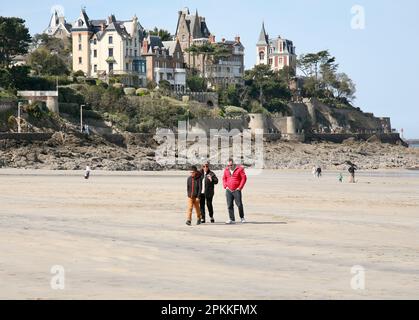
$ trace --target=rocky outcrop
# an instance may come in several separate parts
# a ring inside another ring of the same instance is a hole
[[[125,134],[123,146],[115,144],[100,136],[86,136],[76,132],[69,134],[57,132],[47,141],[32,141],[0,140],[0,167],[13,168],[64,170],[82,170],[88,165],[93,169],[116,171],[140,171],[181,170],[187,169],[189,165],[169,165],[163,167],[156,162],[156,152],[157,144],[150,135],[141,135]],[[368,142],[361,142],[354,139],[347,139],[341,144],[322,142],[314,142],[309,144],[288,142],[265,142],[265,169],[305,169],[310,170],[314,165],[318,165],[325,169],[344,169],[346,160],[356,164],[362,169],[376,169],[409,168],[419,167],[419,149],[410,149],[400,145],[383,144],[372,139]]]
[[[308,144],[296,143],[286,143],[282,142],[269,144],[265,149],[265,164],[267,168],[274,169],[310,169],[316,165],[320,166],[325,169],[346,169],[345,161],[350,161],[356,164],[362,169],[381,169],[412,168],[419,165],[419,149],[410,149],[400,145],[385,144],[378,142],[361,142],[354,139],[349,139],[341,144],[329,143],[325,142]]]

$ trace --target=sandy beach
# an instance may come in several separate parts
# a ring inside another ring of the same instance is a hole
[[[308,171],[265,171],[260,175],[250,176],[244,195],[248,224],[228,226],[223,224],[227,219],[224,193],[219,185],[215,200],[217,224],[187,227],[185,223],[186,195],[186,172],[156,173],[117,173],[93,172],[90,181],[83,180],[83,172],[40,171],[0,170],[0,299],[279,299],[419,299],[419,171],[364,171],[359,174],[357,184],[339,183],[337,172],[328,172],[318,181]],[[351,285],[351,270],[356,264],[365,268],[365,290],[352,290]],[[51,267],[59,265],[65,269],[65,290],[51,289]]]

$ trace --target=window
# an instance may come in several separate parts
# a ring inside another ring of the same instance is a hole
[[[168,73],[167,76],[167,80],[172,80],[173,78],[173,77],[172,73]]]
[[[113,48],[109,48],[108,52],[108,56],[111,57],[115,56],[114,55],[114,53]]]
[[[82,51],[82,44],[79,44],[78,50],[81,51]]]
[[[93,53],[94,58],[97,58],[97,50],[94,50]]]
[[[93,42],[94,45],[97,45],[97,39],[94,39]]]
[[[78,42],[81,43],[82,41],[82,36],[80,33],[78,36]]]
[[[79,57],[79,64],[82,64],[82,57]]]
[[[137,57],[137,55],[138,51],[136,50],[135,49],[134,56]]]
[[[112,73],[114,69],[114,67],[113,63],[109,63],[109,73]]]
[[[113,36],[109,36],[108,41],[109,39],[109,44],[113,44]]]
[[[97,73],[97,65],[94,65],[94,72]]]
[[[262,50],[259,54],[259,58],[261,61],[265,60],[265,54]]]
[[[126,71],[129,71],[129,63],[126,63]]]

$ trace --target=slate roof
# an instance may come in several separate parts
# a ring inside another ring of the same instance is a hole
[[[269,38],[266,32],[264,23],[263,22],[259,38],[257,45],[264,46],[269,44]]]

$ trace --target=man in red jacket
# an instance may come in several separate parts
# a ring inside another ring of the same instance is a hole
[[[229,214],[230,219],[227,224],[235,224],[234,201],[239,209],[239,213],[242,223],[246,222],[244,215],[244,209],[242,199],[242,191],[247,181],[247,177],[244,168],[241,166],[237,166],[234,162],[234,160],[230,159],[228,165],[228,166],[225,170],[223,178],[223,185],[226,190],[226,196]]]

